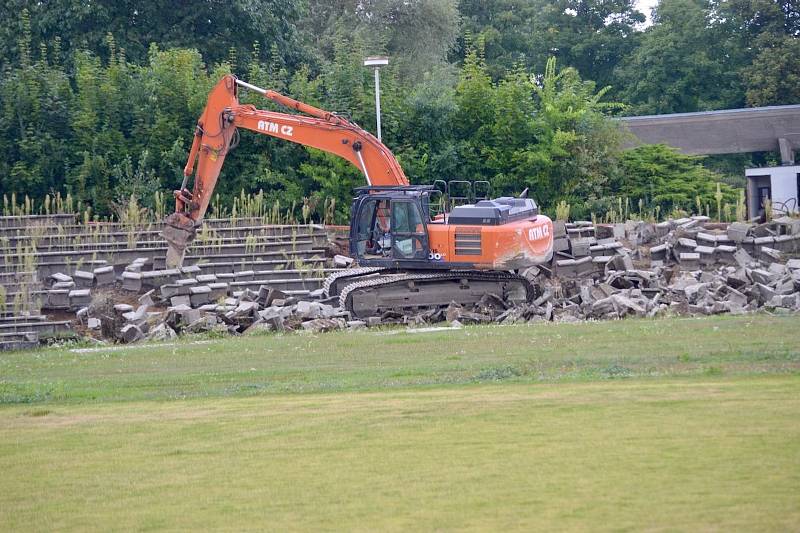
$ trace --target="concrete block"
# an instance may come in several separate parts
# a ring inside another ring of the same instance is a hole
[[[200,266],[196,265],[188,265],[190,266],[185,266],[179,269],[181,273],[185,275],[194,276],[202,272]]]
[[[337,254],[338,255],[334,255],[333,260],[334,266],[339,267],[346,267],[350,266],[354,262],[353,258]]]
[[[125,272],[137,272],[137,273],[142,271],[144,265],[140,263],[131,263],[125,267]]]
[[[130,311],[123,314],[123,318],[129,322],[133,322],[137,323],[145,320],[148,316],[147,312],[148,306],[144,305],[140,305],[135,311]]]
[[[667,257],[668,249],[668,244],[662,244],[650,248],[650,256],[651,260],[665,261]]]
[[[90,288],[94,285],[95,277],[93,273],[88,271],[76,270],[73,275],[73,280],[78,288]]]
[[[729,225],[727,229],[727,235],[729,239],[736,243],[740,243],[748,236],[749,232],[752,227],[752,224],[745,223],[739,222],[734,222]]]
[[[124,304],[118,304],[114,305],[114,309],[115,313],[122,315],[126,313],[132,312],[134,309],[132,305],[122,303]]]
[[[761,301],[766,302],[772,299],[776,294],[774,290],[770,287],[762,283],[755,283],[755,286],[758,291]]]
[[[169,283],[160,286],[160,292],[163,299],[168,299],[174,296],[189,295],[191,287],[190,285],[180,285],[176,283]]]
[[[766,246],[762,246],[760,250],[759,257],[763,260],[770,263],[782,261],[783,257],[780,251]]]
[[[736,247],[727,245],[720,245],[715,248],[715,254],[717,261],[724,264],[731,265],[736,264],[736,259],[735,261],[734,255],[737,249]]]
[[[581,238],[577,239],[570,239],[570,251],[572,255],[576,258],[580,257],[584,257],[590,255],[590,242],[588,239]]]
[[[715,248],[710,246],[699,246],[695,248],[695,252],[699,254],[699,261],[702,266],[712,266],[715,262]]]
[[[120,337],[125,343],[129,343],[136,342],[143,339],[144,335],[141,329],[138,325],[134,324],[126,324],[120,331]]]
[[[766,270],[758,268],[749,271],[748,273],[753,282],[758,283],[765,284],[770,284],[776,281],[777,276],[774,274]]]
[[[191,306],[191,299],[189,295],[179,295],[170,297],[170,302],[171,306],[175,307],[184,306]]]
[[[193,307],[197,307],[211,302],[211,293],[212,291],[210,287],[206,285],[198,285],[190,288],[190,302]]]
[[[115,274],[113,266],[104,266],[93,269],[93,274],[95,278],[97,286],[105,286],[112,285],[115,281]]]
[[[201,274],[196,277],[196,281],[201,284],[206,284],[213,283],[217,282],[217,276],[214,274]]]
[[[209,295],[210,301],[214,302],[228,295],[229,286],[227,283],[219,282],[211,283],[207,285],[211,290]]]
[[[590,256],[586,256],[575,260],[575,266],[578,276],[585,275],[592,273],[594,270],[593,258]]]
[[[181,317],[181,321],[184,326],[194,323],[202,317],[202,313],[199,309],[186,308],[182,306],[181,308],[176,308],[177,313]]]
[[[65,290],[70,290],[76,288],[75,283],[72,281],[69,281],[65,282],[57,282],[53,284],[51,288],[53,289],[62,290],[67,289]]]
[[[303,322],[301,326],[304,330],[316,333],[331,331],[338,329],[342,329],[345,325],[345,321],[342,319],[336,319],[321,318]]]
[[[561,260],[557,260],[555,266],[555,272],[557,276],[562,277],[575,277],[577,274],[577,270],[574,259],[565,259]]]
[[[598,256],[593,258],[592,259],[594,270],[597,274],[605,274],[607,266],[614,258],[614,256]]]
[[[46,292],[45,307],[49,309],[68,309],[70,306],[70,300],[69,295],[71,291],[67,289],[53,289]]]
[[[657,238],[663,238],[673,229],[673,225],[668,221],[663,222],[655,224],[655,232]]]
[[[149,287],[158,287],[165,284],[172,283],[180,277],[182,272],[178,269],[167,269],[165,270],[157,270],[141,273],[142,285]]]
[[[89,289],[76,289],[68,292],[69,299],[69,306],[72,308],[77,308],[87,306],[91,303],[91,295]]]
[[[73,282],[73,278],[71,276],[58,272],[51,275],[50,278],[53,282],[58,283]]]
[[[780,235],[775,237],[775,242],[773,243],[773,247],[778,250],[782,252],[789,253],[796,251],[796,247],[795,244],[797,240],[796,236],[790,235]]]
[[[682,270],[698,270],[700,266],[700,254],[695,252],[684,252],[679,254],[679,260],[680,266]]]
[[[739,247],[733,255],[736,262],[740,267],[746,267],[753,263],[754,261],[753,257],[745,250]]]
[[[321,316],[321,308],[319,303],[315,302],[303,301],[299,301],[295,309],[295,314],[301,318],[308,319],[315,319]]]
[[[122,288],[130,291],[139,292],[142,288],[142,274],[138,272],[133,272],[127,271],[122,273]]]
[[[553,223],[553,235],[554,239],[566,237],[567,235],[566,229],[566,225],[564,221],[554,220]]]
[[[142,295],[138,298],[138,302],[143,305],[152,306],[154,305],[154,300],[153,302],[152,296],[154,292],[154,289],[150,289],[152,290],[148,291]]]
[[[564,237],[554,238],[554,252],[561,252],[569,250],[570,243],[568,238]]]

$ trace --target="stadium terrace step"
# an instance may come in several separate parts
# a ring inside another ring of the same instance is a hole
[[[85,248],[105,248],[114,249],[130,247],[152,248],[164,246],[164,241],[159,231],[137,229],[135,233],[124,232],[63,235],[46,234],[42,235],[23,234],[3,237],[0,243],[0,252],[16,251],[18,246],[28,247],[33,246],[40,251],[56,251]],[[327,237],[325,231],[300,231],[289,234],[276,234],[264,228],[253,227],[251,232],[236,228],[220,228],[212,234],[199,234],[194,244],[202,244],[206,242],[211,245],[226,244],[240,244],[249,239],[256,243],[283,243],[289,246],[292,241],[311,240],[321,244],[326,243]]]
[[[37,215],[15,216],[0,216],[0,228],[7,230],[19,228],[22,229],[37,225],[50,226],[68,224],[74,224],[77,218],[75,214],[53,214],[49,215]]]
[[[39,336],[37,332],[33,331],[25,331],[27,332],[9,333],[0,333],[0,351],[17,350],[31,349],[36,348],[39,344]]]
[[[20,219],[27,217],[4,217],[16,219],[17,223],[4,225],[0,221],[0,237],[30,233],[37,233],[41,231],[45,234],[58,235],[85,235],[115,233],[127,234],[132,228],[131,224],[115,222],[90,222],[89,224],[77,223],[75,217],[70,215],[71,219],[67,222],[60,218],[52,222],[47,222],[45,217],[41,217],[35,222],[26,223]],[[275,235],[288,235],[302,230],[325,231],[325,226],[317,224],[299,225],[275,225],[266,223],[262,218],[248,218],[246,219],[204,219],[201,228],[206,228],[216,231],[238,233],[252,231],[256,228]],[[160,223],[147,223],[135,226],[133,231],[151,231],[159,234],[164,225]]]
[[[127,264],[139,257],[148,256],[154,259],[154,265],[159,265],[159,258],[163,261],[166,256],[166,246],[151,249],[129,248],[117,250],[78,250],[67,252],[38,252],[34,254],[12,255],[0,256],[0,266],[12,267],[1,270],[9,272],[19,265],[25,264],[26,256],[32,255],[40,276],[45,277],[55,272],[48,269],[45,274],[38,264],[59,263],[77,265],[91,264],[95,266],[100,266],[96,262],[100,260],[115,264]],[[314,243],[309,240],[293,242],[290,249],[286,250],[287,246],[280,244],[264,244],[249,246],[243,244],[235,245],[207,246],[194,246],[187,251],[190,255],[186,258],[189,262],[198,261],[211,257],[228,258],[236,258],[270,256],[300,252],[324,252],[319,248],[314,248]]]
[[[22,316],[10,314],[4,315],[0,314],[0,324],[11,323],[36,322],[40,322],[47,321],[47,317],[44,315],[38,315]]]
[[[17,333],[34,332],[41,336],[46,334],[50,335],[63,332],[68,332],[72,330],[70,321],[31,321],[4,323],[0,323],[0,334],[7,333]]]
[[[199,262],[195,264],[201,268],[203,274],[209,274],[232,273],[244,270],[252,270],[263,274],[267,271],[282,269],[293,266],[297,262],[302,262],[303,265],[313,268],[320,268],[325,266],[329,261],[323,257],[303,257],[298,254],[297,259],[254,260],[244,263],[240,261],[234,262],[220,262],[214,261],[206,263]]]

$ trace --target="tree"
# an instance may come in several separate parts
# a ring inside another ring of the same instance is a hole
[[[744,78],[747,89],[746,97],[748,105],[755,106],[794,104],[800,102],[800,40],[796,37],[783,36],[767,41],[750,66],[744,69]]]
[[[637,45],[639,36],[637,26],[645,21],[644,15],[636,9],[634,0],[525,0],[521,1],[499,0],[486,1],[462,0],[460,6],[465,27],[473,37],[483,39],[489,72],[495,79],[518,63],[537,72],[543,71],[548,57],[555,56],[561,65],[575,67],[584,78],[596,81],[599,87],[614,84],[614,70],[621,59],[633,51]]]
[[[744,92],[738,72],[740,66],[724,45],[726,40],[721,29],[712,25],[710,18],[711,6],[707,0],[661,0],[654,13],[654,24],[643,36],[641,45],[617,72],[624,88],[622,95],[631,105],[630,114],[649,114],[683,112],[740,107],[744,104]]]
[[[665,215],[675,209],[698,213],[697,203],[702,207],[716,205],[715,195],[718,185],[723,195],[722,202],[733,205],[737,198],[736,190],[721,182],[723,177],[705,168],[701,163],[702,158],[680,154],[676,149],[662,145],[646,145],[624,152],[620,161],[620,170],[610,182],[610,193],[622,197],[626,197],[634,201],[643,200],[644,204],[652,209],[658,206],[661,213]]]
[[[800,73],[800,59],[797,54],[800,49],[800,3],[796,0],[730,0],[716,5],[715,10],[719,22],[728,36],[726,48],[739,56],[740,71],[746,90],[748,106],[800,103],[800,89],[797,84]]]
[[[300,14],[299,3],[289,0],[209,0],[186,2],[178,2],[163,0],[98,0],[91,2],[75,2],[71,0],[53,0],[46,2],[36,2],[28,0],[0,0],[0,12],[11,14],[27,9],[31,16],[33,34],[43,42],[50,42],[58,36],[63,41],[63,51],[68,55],[77,50],[91,50],[97,52],[104,48],[106,35],[111,32],[132,61],[140,63],[146,60],[150,44],[156,43],[163,48],[178,47],[197,48],[208,62],[220,62],[226,59],[231,46],[243,56],[250,52],[253,41],[260,41],[267,51],[274,42],[289,63],[296,64],[302,60],[303,53],[295,29]],[[7,61],[20,53],[16,37],[18,22],[10,15],[0,21],[0,61]]]
[[[556,69],[556,60],[552,58],[542,76],[533,76],[518,68],[510,72],[497,84],[491,81],[479,51],[471,51],[466,60],[461,80],[456,90],[457,109],[453,120],[459,148],[461,177],[468,179],[490,179],[496,194],[515,194],[530,186],[534,197],[544,205],[553,205],[558,199],[569,198],[584,200],[602,193],[606,174],[615,166],[614,157],[619,145],[619,134],[602,113],[617,106],[601,102],[607,90],[596,91],[594,83],[583,81],[574,68]]]

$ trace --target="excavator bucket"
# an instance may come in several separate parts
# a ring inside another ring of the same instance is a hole
[[[166,268],[177,268],[182,266],[185,250],[195,237],[196,231],[194,221],[183,213],[177,212],[168,216],[165,220],[165,224],[161,234],[167,242]]]

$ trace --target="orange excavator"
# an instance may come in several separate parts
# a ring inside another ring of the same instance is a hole
[[[359,267],[337,272],[326,279],[324,286],[329,296],[338,296],[340,305],[357,317],[397,311],[445,306],[453,302],[465,305],[478,302],[488,293],[513,302],[530,301],[537,288],[519,271],[550,261],[553,252],[552,221],[540,213],[533,199],[506,197],[480,200],[439,213],[441,194],[433,185],[411,186],[398,161],[387,147],[375,137],[346,118],[226,75],[213,88],[196,128],[180,190],[175,191],[176,211],[166,218],[163,234],[168,243],[167,266],[181,266],[184,253],[202,222],[226,156],[237,143],[239,127],[328,152],[348,160],[364,174],[368,186],[357,188],[351,209],[350,250]],[[238,103],[239,88],[253,91],[297,113],[283,113],[264,110]],[[193,190],[188,189],[189,180],[194,173]]]

